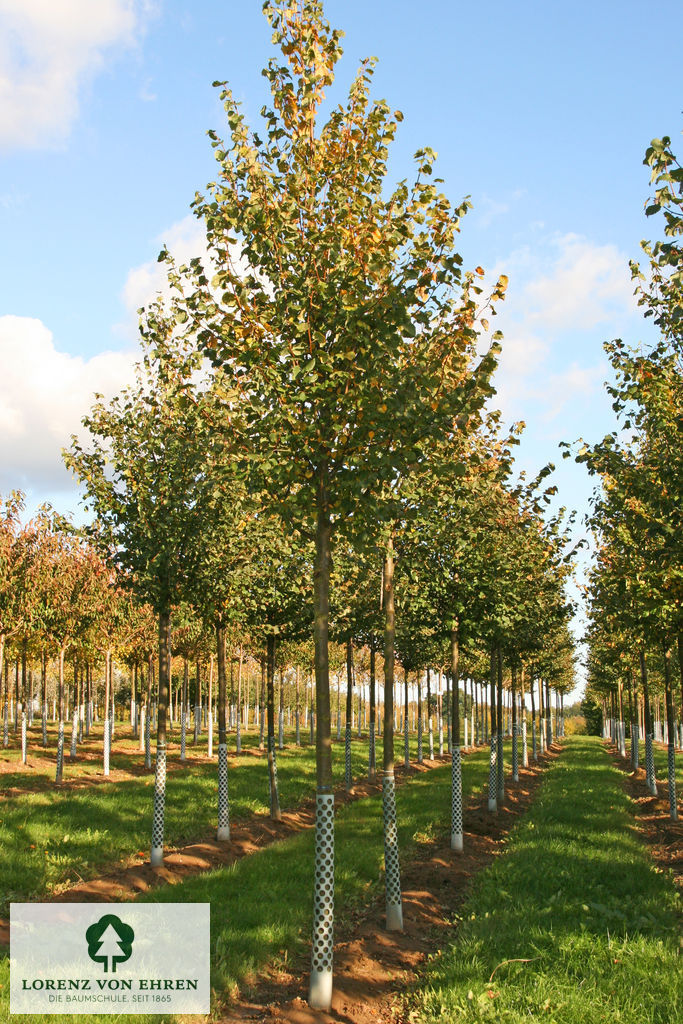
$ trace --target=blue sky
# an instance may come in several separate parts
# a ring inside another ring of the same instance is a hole
[[[558,456],[557,441],[600,437],[613,424],[602,386],[607,370],[600,344],[619,335],[635,345],[649,334],[633,303],[627,260],[638,257],[640,238],[656,236],[659,226],[644,219],[649,175],[641,160],[651,137],[669,134],[680,153],[682,76],[669,47],[680,20],[680,2],[664,0],[651,10],[640,2],[482,2],[327,0],[326,16],[347,35],[332,99],[341,99],[361,56],[379,57],[373,92],[406,115],[390,161],[395,178],[411,177],[413,151],[426,144],[438,151],[438,170],[453,201],[470,194],[474,209],[463,222],[461,250],[467,264],[510,276],[509,296],[498,320],[506,338],[497,385],[505,417],[528,423],[519,463],[531,472]],[[62,510],[76,509],[75,491],[60,464],[59,451],[89,406],[94,389],[110,393],[127,380],[136,345],[135,308],[152,296],[159,281],[155,258],[163,241],[191,256],[201,241],[188,204],[213,176],[213,159],[205,130],[224,126],[212,80],[228,80],[254,125],[267,94],[260,70],[273,51],[260,0],[187,2],[178,0],[0,0],[0,492],[18,486],[27,489],[32,505],[48,497]],[[563,462],[556,475],[562,503],[584,510],[590,486],[582,469]]]

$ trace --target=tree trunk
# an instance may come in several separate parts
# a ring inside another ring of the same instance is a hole
[[[497,721],[498,729],[497,752],[497,802],[499,806],[504,802],[505,798],[504,761],[504,746],[503,693],[503,681],[502,652],[499,644],[497,650]]]
[[[349,637],[346,642],[346,691],[345,714],[345,787],[347,792],[351,792],[352,786],[351,759],[352,702],[353,696],[353,653],[351,640]]]
[[[488,811],[497,813],[497,751],[498,747],[497,734],[496,703],[496,647],[492,643],[490,658],[490,751],[488,793]]]
[[[512,714],[512,766],[513,782],[518,783],[519,779],[518,733],[517,695],[516,688],[516,667],[511,667],[511,692]]]
[[[458,623],[456,619],[452,624],[450,633],[451,655],[450,669],[452,680],[453,704],[453,732],[451,776],[451,849],[459,853],[463,852],[463,811],[462,788],[462,773],[460,739],[460,714],[458,676],[459,662],[459,646]]]
[[[417,756],[418,764],[423,764],[422,734],[423,730],[422,723],[422,710],[421,687],[421,679],[420,672],[418,672],[416,681],[417,693]]]
[[[276,639],[273,634],[269,634],[267,640],[267,742],[270,797],[270,815],[272,820],[281,821],[281,813],[279,803],[279,798],[275,741],[275,708],[274,703],[275,649]]]
[[[109,664],[111,656],[111,652],[107,650],[105,658],[105,677],[104,682],[105,686],[104,699],[103,748],[103,774],[108,777],[110,773],[110,756],[111,738],[110,715],[110,679]]]
[[[169,699],[170,677],[170,645],[171,623],[170,609],[159,613],[158,619],[159,667],[158,690],[156,761],[151,854],[150,860],[153,867],[163,865],[165,795],[166,791],[166,743],[167,711]],[[148,694],[150,684],[148,676]]]
[[[208,690],[208,709],[207,732],[207,751],[209,759],[213,757],[213,682],[214,660],[213,654],[210,655]]]
[[[295,669],[295,742],[297,747],[301,747],[300,724],[300,672],[298,664]]]
[[[331,566],[331,541],[332,527],[328,510],[327,471],[323,466],[318,481],[315,543],[316,547],[314,578],[314,635],[316,690],[316,770],[317,777],[313,932],[311,968],[309,986],[309,1003],[313,1009],[329,1010],[332,997],[333,971],[334,881],[334,801],[331,754],[331,730],[329,676],[329,586]]]
[[[241,726],[242,704],[242,684],[243,662],[243,646],[240,645],[239,653],[238,676],[237,699],[236,734],[236,750],[237,754],[241,754]]]
[[[64,724],[64,666],[65,648],[61,647],[59,654],[58,699],[58,731],[57,754],[55,782],[59,784],[62,780],[63,766]]]
[[[41,653],[41,708],[42,730],[42,744],[45,749],[47,746],[47,685],[46,656],[44,650]]]
[[[645,654],[642,647],[639,654],[644,706],[645,732],[646,780],[647,785],[652,795],[657,796],[657,788],[654,763],[652,718],[647,673]]]
[[[189,676],[189,669],[188,660],[185,655],[183,658],[183,675],[181,695],[181,745],[180,758],[181,762],[186,762],[186,745],[187,723],[188,690]]]
[[[26,654],[26,639],[22,644],[21,667],[22,677],[21,700],[21,738],[22,760],[23,765],[27,763],[27,677]]]
[[[669,797],[670,816],[673,821],[678,820],[676,792],[675,761],[675,720],[674,715],[670,664],[671,652],[670,648],[665,650],[664,655],[665,683],[665,694],[667,725],[668,793]]]
[[[261,678],[259,696],[259,750],[264,750],[265,705],[265,687],[266,665],[266,660],[262,658],[261,665]]]
[[[409,736],[409,699],[408,670],[404,669],[404,755],[404,763],[407,769],[410,765]]]
[[[431,692],[430,669],[431,668],[427,667],[426,679],[427,691],[427,708],[428,730],[429,757],[430,761],[434,761],[434,743],[433,724],[432,705]]]
[[[152,710],[152,694],[154,675],[154,662],[153,655],[150,654],[148,659],[147,682],[145,712],[145,765],[146,769],[151,770],[152,765],[151,742]],[[170,662],[169,664],[169,678],[170,676]],[[170,686],[170,677],[169,679],[169,688]]]
[[[229,799],[228,774],[227,741],[226,707],[227,695],[226,658],[226,631],[224,626],[217,624],[216,629],[218,685],[218,812],[217,841],[226,841],[230,839]]]
[[[376,717],[376,653],[373,640],[370,644],[370,667],[369,690],[369,752],[368,775],[369,781],[376,782],[376,760],[375,739]]]
[[[386,903],[386,930],[402,930],[403,922],[396,810],[394,766],[394,700],[395,636],[394,561],[393,539],[389,539],[385,555],[383,571],[383,604],[385,613],[384,662],[384,716],[383,759],[383,813]]]

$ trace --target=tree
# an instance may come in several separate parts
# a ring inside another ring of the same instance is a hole
[[[220,499],[220,486],[212,471],[222,450],[222,439],[212,431],[210,421],[201,414],[205,397],[199,377],[199,357],[175,328],[175,319],[156,302],[147,311],[141,323],[143,357],[137,368],[137,383],[114,398],[107,408],[100,400],[83,422],[89,433],[89,451],[73,436],[71,450],[65,453],[66,464],[80,477],[86,493],[86,505],[96,517],[88,533],[120,570],[122,581],[135,592],[139,600],[150,604],[158,618],[159,661],[156,765],[151,860],[154,867],[163,863],[167,711],[169,695],[171,615],[197,571],[202,549],[198,542],[207,510]]]
[[[194,259],[184,273],[171,269],[171,282],[186,293],[185,312],[202,352],[234,378],[246,422],[242,458],[269,478],[269,494],[287,523],[309,535],[315,544],[314,617],[317,724],[317,825],[315,911],[310,1000],[315,1007],[329,1008],[332,988],[332,868],[333,826],[328,646],[330,570],[334,535],[346,530],[358,536],[380,515],[380,489],[419,460],[418,441],[450,429],[455,415],[484,402],[494,361],[492,350],[474,370],[478,289],[471,275],[463,275],[454,240],[467,203],[454,210],[432,179],[434,153],[426,148],[417,153],[418,175],[412,189],[403,181],[388,195],[385,188],[388,149],[402,115],[392,116],[386,102],[369,103],[372,61],[363,61],[345,107],[336,107],[319,131],[315,123],[341,53],[340,33],[327,25],[320,0],[267,0],[263,8],[285,61],[271,60],[264,73],[271,87],[272,107],[264,108],[265,140],[250,130],[228,87],[220,85],[231,138],[227,145],[212,131],[219,178],[193,206],[206,225],[209,251],[217,272],[209,286],[209,269]],[[506,282],[501,278],[493,297],[502,298]],[[386,779],[393,779],[393,762],[384,765]]]

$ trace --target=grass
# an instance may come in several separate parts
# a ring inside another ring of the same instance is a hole
[[[82,878],[89,878],[142,852],[147,856],[150,842],[153,792],[153,772],[137,777],[80,789],[50,789],[9,798],[0,803],[0,845],[5,853],[0,913],[6,913],[9,902],[38,898],[58,891]],[[206,760],[168,771],[164,841],[169,847],[193,839],[214,826],[217,812],[217,761]],[[246,753],[229,757],[231,818],[238,821],[254,813],[269,813],[269,788],[266,757]],[[315,789],[315,751],[310,746],[297,748],[293,745],[278,753],[278,784],[282,809],[291,809],[312,796]],[[352,771],[356,778],[366,774],[366,744],[355,740],[352,745]],[[343,753],[337,746],[334,766],[337,783],[343,781],[344,766]],[[245,746],[257,745],[258,739],[252,736]],[[180,764],[177,755],[170,762]]]
[[[0,801],[0,848],[4,850],[3,884],[0,896],[0,914],[7,914],[9,902],[36,899],[57,893],[82,879],[89,879],[143,854],[147,858],[151,835],[153,772],[79,789],[63,789],[51,785],[40,792],[20,794]],[[172,847],[199,837],[215,827],[217,812],[217,760],[207,758],[180,765],[178,748],[170,750],[165,821],[165,844]],[[231,821],[269,812],[269,787],[266,755],[255,756],[259,736],[249,732],[243,739],[243,755],[229,754],[229,777]],[[293,809],[315,793],[315,749],[309,744],[296,748],[293,731],[286,731],[285,740],[290,744],[278,753],[278,781],[281,809]],[[352,777],[367,777],[367,739],[352,739]],[[140,755],[127,753],[133,743],[120,728],[116,741],[117,745],[111,764],[118,767],[125,758],[140,765]],[[344,746],[335,742],[333,746],[333,768],[336,784],[344,784]],[[82,761],[71,767],[86,777],[92,769],[91,762]],[[35,784],[35,777],[25,770],[21,776],[25,784]],[[417,758],[417,740],[411,736],[411,758]],[[381,765],[382,740],[378,740],[377,761]],[[402,740],[396,743],[397,760],[403,750]],[[195,750],[188,744],[188,757],[195,758]],[[1,775],[2,785],[9,785],[7,775]],[[91,739],[90,748],[96,748],[97,740]],[[234,750],[234,733],[229,744]]]
[[[248,985],[250,976],[272,962],[290,961],[307,953],[312,925],[312,870],[314,835],[311,829],[280,843],[276,843],[225,868],[190,878],[178,885],[153,890],[144,899],[160,902],[209,902],[211,906],[212,987],[221,999],[233,993],[238,985]],[[339,807],[336,818],[335,891],[337,928],[343,928],[356,908],[362,907],[379,894],[383,860],[381,798],[377,795]],[[446,833],[450,827],[450,766],[445,766],[414,776],[398,790],[399,839],[404,859],[415,844],[437,832]],[[486,785],[489,753],[483,749],[465,758],[463,771],[465,795]],[[8,989],[7,959],[0,963],[0,1018]],[[164,1021],[164,1017],[144,1015],[126,1016],[132,1022]],[[105,1024],[110,1018],[98,1014],[93,1023]],[[85,1014],[80,1019],[85,1024],[91,1019]],[[43,1016],[45,1023],[53,1020],[52,1016]]]
[[[634,827],[634,810],[620,783],[620,776],[596,737],[569,738],[565,754],[550,768],[535,803],[514,832],[507,852],[480,876],[463,912],[456,939],[429,967],[421,987],[411,997],[410,1020],[424,1024],[443,1020],[520,1022],[543,1021],[553,1024],[667,1024],[683,1018],[683,978],[677,961],[680,900],[670,877],[655,868]]]

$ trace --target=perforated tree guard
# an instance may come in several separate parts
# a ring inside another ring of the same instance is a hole
[[[452,753],[451,794],[451,849],[457,852],[463,852],[463,811],[462,788],[462,774],[461,751],[459,746],[454,746]]]
[[[311,968],[309,991],[309,1003],[312,1008],[325,1010],[330,1008],[332,994],[334,926],[334,795],[327,792],[317,792],[316,799],[315,862],[314,893],[313,932]]]
[[[497,792],[498,788],[497,781],[497,736],[491,733],[490,742],[490,758],[488,788],[488,810],[491,812],[497,812]]]
[[[227,743],[220,743],[218,747],[218,816],[217,839],[222,842],[230,839],[229,804]]]
[[[653,751],[653,738],[651,733],[647,733],[645,738],[646,758],[646,778],[648,787],[653,796],[657,794],[655,771]]]
[[[166,778],[166,749],[165,744],[157,744],[153,812],[152,837],[151,855],[150,860],[152,866],[159,866],[163,864],[164,825]]]
[[[678,820],[678,815],[676,793],[675,764],[675,748],[673,739],[668,743],[667,752],[668,789],[670,812],[670,816],[672,820]]]
[[[351,728],[348,723],[345,728],[345,786],[348,792],[352,786],[351,763]]]
[[[385,865],[386,905],[386,924],[387,930],[402,930],[403,924],[400,872],[396,815],[395,780],[393,773],[385,773],[383,777],[383,820]]]

